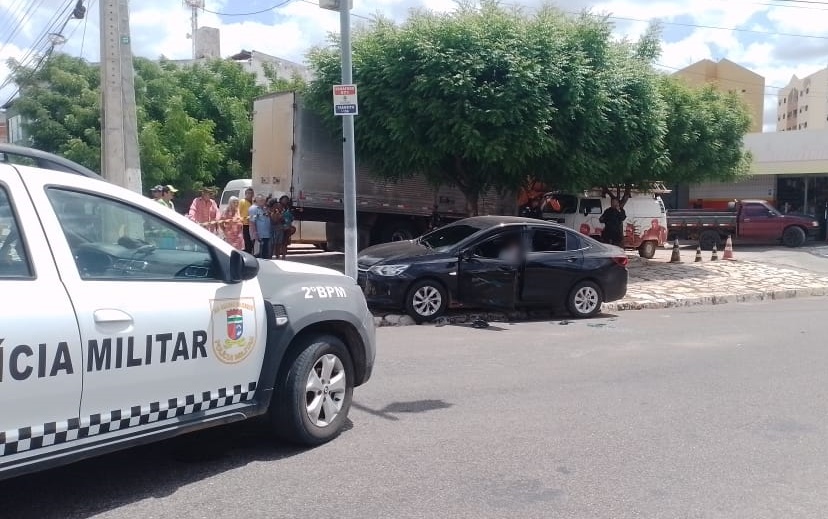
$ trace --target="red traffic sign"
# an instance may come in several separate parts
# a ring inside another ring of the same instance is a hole
[[[357,86],[353,84],[349,85],[333,85],[333,93],[334,115],[358,115]]]

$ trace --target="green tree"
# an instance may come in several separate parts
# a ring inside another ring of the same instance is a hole
[[[549,85],[560,75],[560,68],[554,65],[554,53],[561,48],[556,41],[546,41],[544,32],[530,30],[532,21],[516,11],[505,10],[493,4],[484,4],[480,9],[462,5],[452,14],[441,14],[418,11],[400,26],[380,17],[355,34],[353,45],[354,75],[360,92],[360,114],[356,120],[357,143],[360,155],[368,161],[375,173],[385,178],[400,179],[420,172],[434,185],[456,185],[468,199],[470,213],[476,213],[479,196],[490,188],[510,188],[521,181],[528,160],[541,157],[556,145],[555,138],[545,131],[557,108],[547,101]],[[330,115],[330,85],[339,82],[341,69],[337,49],[331,47],[315,49],[308,55],[317,77],[308,87],[308,103],[335,125]]]
[[[481,7],[462,5],[450,15],[416,11],[401,25],[379,17],[356,32],[353,41],[354,79],[360,91],[360,114],[356,119],[358,153],[378,176],[394,180],[422,173],[433,185],[457,185],[466,196],[473,214],[480,195],[489,189],[516,190],[534,179],[563,190],[597,187],[618,187],[616,193],[660,179],[669,182],[733,177],[743,171],[748,160],[741,148],[741,138],[745,131],[743,106],[709,89],[705,93],[676,100],[653,65],[660,52],[660,28],[654,24],[638,42],[614,39],[608,18],[587,13],[572,18],[549,6],[531,15],[486,1]],[[329,47],[312,49],[308,59],[317,76],[306,91],[306,103],[326,119],[336,133],[340,122],[331,115],[330,87],[342,77],[336,38]],[[699,111],[688,121],[679,114],[691,102]],[[688,125],[711,124],[715,126],[695,135]],[[683,148],[694,134],[693,151]]]
[[[671,184],[737,180],[747,174],[752,161],[751,155],[742,146],[743,137],[750,130],[751,118],[749,109],[738,94],[718,91],[712,86],[697,88],[688,85],[677,78],[666,76],[660,78],[659,89],[666,108],[665,124],[667,129],[665,140],[668,161],[660,178]]]
[[[21,66],[13,60],[9,60],[9,67],[21,94],[14,103],[14,109],[23,116],[25,133],[30,140],[29,144],[33,147],[65,156],[95,171],[100,171],[100,120],[99,71],[83,60],[56,53],[37,71]]]
[[[141,164],[145,186],[174,182],[186,189],[197,184],[223,183],[230,179],[249,175],[251,162],[250,149],[252,145],[252,98],[265,93],[266,87],[257,84],[253,75],[244,71],[239,64],[220,59],[183,67],[167,60],[156,62],[137,57],[134,61],[136,73],[135,82]],[[21,94],[15,102],[15,108],[24,117],[24,128],[34,147],[63,155],[96,171],[100,171],[100,111],[99,68],[77,58],[56,53],[36,71],[10,63]]]

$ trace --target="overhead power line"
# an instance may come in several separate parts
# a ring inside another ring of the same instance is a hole
[[[228,13],[213,11],[206,8],[202,8],[203,11],[213,14],[223,16],[250,16],[267,12],[280,7],[284,6],[288,4],[294,0],[283,0],[283,1],[272,6],[268,8],[256,11],[240,13]]]

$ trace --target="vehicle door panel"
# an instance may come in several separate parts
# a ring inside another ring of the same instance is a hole
[[[760,204],[745,204],[740,211],[740,237],[746,240],[755,241],[770,241],[781,236],[781,230],[777,231],[780,222],[778,218],[766,207]]]
[[[55,257],[77,313],[82,342],[85,377],[80,410],[81,420],[101,414],[124,428],[231,404],[252,398],[264,353],[265,317],[260,288],[256,279],[230,285],[221,280],[218,249],[157,213],[124,201],[90,193],[51,187],[33,194],[40,198],[41,216],[67,238],[54,247]]]
[[[566,295],[583,270],[583,255],[578,237],[572,233],[559,229],[534,229],[531,238],[531,245],[526,257],[523,288],[521,295],[521,300],[528,303],[553,303],[560,302]]]
[[[83,371],[81,360],[81,346],[77,323],[69,297],[59,277],[48,245],[28,196],[20,179],[12,168],[0,165],[0,295],[0,314],[3,324],[0,328],[0,468],[9,462],[58,448],[77,435],[76,421],[81,397]]]
[[[514,307],[521,275],[523,259],[523,232],[519,230],[499,233],[494,236],[489,236],[470,246],[458,265],[458,299],[464,304],[477,307],[499,309],[510,309]],[[516,242],[520,248],[516,256],[504,252],[505,248]]]

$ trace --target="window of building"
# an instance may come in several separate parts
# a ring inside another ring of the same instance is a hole
[[[782,117],[782,119],[786,119],[786,114],[783,114]]]
[[[804,109],[800,108],[799,109],[799,113],[802,113],[802,110]]]
[[[802,125],[800,123],[797,128],[799,130],[801,130],[802,129]]]
[[[787,98],[785,97],[783,102],[786,103],[787,103]]]
[[[742,89],[741,91],[742,93],[746,93],[746,89]]]
[[[805,128],[806,130],[807,126],[807,122],[806,122],[804,123],[803,124],[803,128]]]
[[[808,109],[808,105],[805,106],[805,110],[807,113]]]
[[[809,88],[806,88],[805,92],[807,93],[805,94],[809,93]]]

